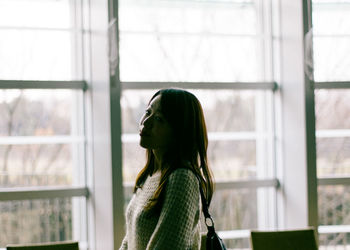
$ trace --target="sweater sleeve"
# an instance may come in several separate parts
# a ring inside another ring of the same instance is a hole
[[[197,179],[191,171],[187,169],[179,169],[170,174],[165,190],[165,195],[164,200],[157,225],[153,233],[147,246],[147,250],[163,250],[170,249],[174,250],[179,249],[189,249],[193,241],[193,231],[199,220],[199,184]]]

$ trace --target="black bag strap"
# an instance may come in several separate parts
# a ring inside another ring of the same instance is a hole
[[[206,237],[206,249],[213,250],[226,250],[226,248],[221,238],[216,234],[214,226],[214,222],[209,212],[209,207],[202,188],[200,178],[195,172],[188,168],[185,168],[191,170],[198,180],[201,199],[202,207],[202,211],[204,215],[205,219],[205,223],[207,227],[208,232]]]
[[[203,190],[200,184],[199,182],[199,185],[200,191],[202,206],[203,213],[206,219],[207,218],[211,218],[211,216],[208,210],[208,205],[205,197],[204,194]]]
[[[195,174],[199,182],[200,196],[201,194],[202,209],[205,219],[205,223],[207,227],[208,233],[207,231],[206,245],[206,249],[213,250],[226,250],[226,247],[224,243],[221,238],[217,235],[215,231],[214,222],[209,212],[209,207],[206,199],[201,185],[200,178]]]
[[[215,230],[214,229],[214,222],[209,212],[209,208],[208,203],[206,199],[201,185],[200,178],[196,175],[197,178],[199,182],[199,188],[201,197],[202,209],[205,219],[205,223],[209,231]]]

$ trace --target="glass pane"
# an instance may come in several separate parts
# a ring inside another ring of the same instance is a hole
[[[269,188],[265,189],[261,188],[262,189],[249,189],[221,190],[217,189],[214,194],[213,201],[212,199],[210,210],[215,223],[215,229],[218,231],[228,231],[244,229],[265,229],[269,227],[273,227],[274,225],[263,224],[262,222],[272,221],[274,214],[273,212],[275,209],[273,204],[275,199],[274,190]],[[249,249],[249,239],[237,239],[233,240],[224,240],[228,248],[233,249]],[[202,215],[202,231],[206,231],[206,227],[204,223],[204,218]]]
[[[262,51],[260,51],[261,40],[258,36],[257,13],[257,7],[253,1],[214,1],[210,2],[198,1],[155,1],[120,1],[120,71],[122,81],[255,81],[262,80]]]
[[[0,112],[2,115],[0,122],[0,160],[3,164],[0,170],[0,187],[47,186],[55,186],[84,184],[84,154],[83,103],[82,92],[69,90],[0,90]]]
[[[315,90],[315,104],[316,122],[316,126],[317,130],[330,129],[350,129],[350,90],[343,89],[341,90]]]
[[[250,245],[250,239],[248,238],[237,238],[233,239],[223,239],[224,242],[226,247],[229,249],[242,250],[248,250]]]
[[[140,31],[180,32],[211,32],[241,34],[257,34],[257,24],[256,3],[252,0],[226,0],[204,1],[184,1],[136,0],[123,0],[119,2],[120,8],[120,26],[121,32]]]
[[[83,135],[82,127],[83,121],[81,118],[82,112],[82,92],[71,90],[0,90],[0,112],[2,116],[0,120],[0,136],[46,136],[69,135]]]
[[[73,240],[86,241],[86,228],[83,221],[86,214],[86,203],[85,198],[59,198],[61,199],[39,200],[33,200],[0,202],[0,247],[5,248],[7,244],[41,243],[42,242]]]
[[[314,69],[315,67],[314,75],[316,81],[346,81],[350,79],[350,74],[349,70],[350,64],[350,58],[346,55],[350,54],[350,35],[346,36],[336,37],[333,36],[329,37],[314,37]]]
[[[205,117],[208,132],[226,132],[231,131],[231,132],[254,131],[256,130],[256,112],[257,98],[263,92],[257,91],[217,90],[189,90],[197,96],[202,105]]]
[[[135,143],[134,141],[128,142],[123,141],[123,151],[122,149],[123,157],[123,180],[125,183],[134,184],[138,173],[139,173],[144,166],[146,162],[146,150],[141,147],[138,142],[138,136]]]
[[[78,159],[82,160],[83,144],[78,145],[57,144],[53,145],[42,144],[36,145],[0,145],[0,160],[3,164],[0,173],[0,187],[17,187],[40,186],[72,186],[82,184],[84,184],[84,180],[82,177],[84,174],[83,169],[78,169],[78,166],[82,164]]]
[[[211,214],[214,220],[215,224],[215,229],[219,231],[257,228],[257,220],[258,216],[257,205],[257,190],[251,189],[239,189],[231,190],[216,190],[210,207]],[[204,232],[206,228],[204,224],[201,228]]]
[[[77,60],[73,56],[75,52],[74,41],[75,37],[73,33],[66,31],[32,30],[0,29],[0,79],[13,80],[71,80],[75,78],[76,70],[74,60]]]
[[[313,14],[312,12],[313,18],[313,30],[315,35],[324,34],[328,35],[345,34],[350,34],[350,0],[322,0],[324,1],[317,0],[313,0]]]
[[[349,215],[350,207],[350,186],[336,185],[338,186],[319,186],[318,189],[319,218],[319,225],[350,225],[350,219]]]
[[[248,141],[228,141],[223,140],[221,141],[210,141],[208,149],[208,159],[210,166],[214,173],[215,181],[225,181],[234,180],[251,179],[257,177],[256,156],[256,140]]]
[[[318,193],[319,225],[343,225],[350,226],[350,219],[349,215],[350,207],[350,186],[336,185],[338,186],[318,186]],[[347,249],[346,247],[349,245],[350,241],[349,233],[331,233],[327,234],[320,234],[320,249]]]
[[[315,93],[315,107],[316,117],[317,139],[317,157],[318,177],[329,177],[350,176],[350,169],[349,165],[350,161],[350,107],[349,102],[350,94],[350,90],[317,90]]]
[[[256,81],[260,80],[259,75],[258,63],[257,42],[251,38],[208,38],[204,39],[200,37],[179,37],[148,35],[133,35],[121,35],[120,50],[121,65],[120,63],[121,79],[124,81],[220,81],[229,81],[233,82],[246,81]]]
[[[345,250],[349,249],[350,241],[350,233],[329,233],[325,234],[319,234],[319,249],[322,250]]]
[[[73,16],[71,16],[73,10],[69,8],[71,7],[75,1],[65,0],[0,0],[0,27],[34,27],[57,28],[67,28],[71,27],[72,20]]]
[[[317,138],[317,173],[318,177],[333,177],[350,176],[350,137],[345,137],[341,138]]]
[[[158,90],[127,90],[123,91],[121,100],[122,116],[122,127],[123,133],[130,133],[139,134],[139,124],[140,120],[146,109],[151,98],[156,92]]]
[[[313,19],[314,45],[315,81],[348,81],[350,78],[350,74],[348,69],[350,65],[350,61],[347,56],[350,52],[350,0],[313,0]]]
[[[209,163],[214,173],[215,181],[222,181],[261,178],[268,178],[273,176],[273,166],[271,156],[273,135],[271,129],[271,121],[269,117],[271,94],[263,91],[198,90],[190,90],[200,101],[203,107],[209,133],[209,144],[208,153]],[[153,90],[146,91],[138,90],[123,91],[123,95],[121,103],[122,107],[123,134],[123,157],[124,181],[132,183],[143,166],[145,162],[145,151],[138,146],[139,137],[138,132],[139,121],[151,97],[157,91]]]

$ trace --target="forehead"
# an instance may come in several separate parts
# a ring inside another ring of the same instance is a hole
[[[150,101],[149,107],[153,109],[153,110],[157,110],[160,111],[160,107],[161,101],[160,103],[161,99],[161,95],[156,96],[151,102]]]

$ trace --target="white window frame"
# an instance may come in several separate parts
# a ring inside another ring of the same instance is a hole
[[[349,185],[350,178],[316,178],[316,159],[314,103],[314,89],[350,88],[350,82],[313,82],[304,75],[304,37],[311,26],[311,0],[298,1],[292,0],[271,0],[274,22],[272,26],[273,38],[272,43],[273,81],[268,82],[236,83],[211,83],[157,82],[121,82],[119,78],[118,57],[107,51],[108,43],[112,44],[116,41],[114,49],[118,49],[118,23],[113,21],[118,19],[118,0],[91,0],[84,7],[82,20],[89,28],[88,32],[84,32],[82,44],[88,52],[84,56],[85,79],[81,81],[0,81],[0,89],[18,88],[23,89],[79,89],[85,92],[86,148],[87,186],[67,188],[14,189],[0,190],[0,201],[28,198],[86,197],[88,204],[88,233],[89,249],[118,249],[124,234],[124,189],[122,180],[121,150],[122,146],[120,101],[121,91],[128,89],[155,89],[170,86],[192,89],[233,89],[237,90],[250,89],[273,90],[275,97],[275,150],[276,178],[257,181],[242,181],[217,184],[217,189],[234,188],[251,188],[272,187],[277,190],[278,198],[277,202],[276,227],[280,229],[313,226],[318,227],[320,233],[343,232],[350,232],[350,226],[318,226],[317,185]],[[219,232],[223,238],[249,238],[249,230],[237,230],[233,232]],[[115,65],[109,73],[110,65]],[[113,59],[117,64],[109,63]],[[131,187],[126,187],[126,191]]]
[[[23,200],[46,199],[65,198],[82,197],[89,198],[90,192],[87,186],[83,185],[78,186],[68,187],[55,187],[51,186],[47,187],[31,187],[9,188],[0,188],[0,201],[4,202],[7,201]],[[58,81],[10,80],[0,80],[0,89],[19,89],[24,90],[28,89],[57,90],[67,89],[72,90],[80,90],[84,92],[87,90],[87,83],[84,81]],[[1,138],[0,145],[10,145],[39,144],[48,143],[52,144],[63,143],[84,143],[84,137],[78,136],[7,136]],[[78,218],[73,218],[73,224],[76,219],[77,223],[72,227],[80,227]],[[78,211],[76,212],[77,216],[82,217],[86,221],[85,215]],[[86,250],[86,242],[81,242],[81,248]],[[79,232],[79,229],[73,228],[74,230]],[[73,204],[73,210],[77,209]],[[85,119],[83,122],[86,123]]]
[[[88,82],[84,80],[77,80],[65,81],[53,80],[49,81],[43,80],[0,80],[0,90],[18,89],[25,90],[41,89],[42,90],[81,90],[84,94],[83,113],[77,118],[83,123],[84,131],[83,136],[11,136],[1,137],[0,145],[10,145],[36,144],[51,143],[49,144],[66,143],[81,143],[86,146],[84,148],[85,153],[84,157],[88,157],[87,149],[90,148],[85,140],[87,127],[92,123],[87,112],[87,106],[90,106],[86,97],[88,92]],[[46,187],[29,187],[7,188],[0,188],[0,202],[23,200],[27,200],[84,197],[89,202],[91,186],[83,185],[68,187],[56,187],[52,186]],[[73,224],[73,238],[76,232],[80,233],[81,225],[83,228],[87,221],[86,214],[79,209],[79,204],[73,201],[72,211],[74,215],[72,222]],[[80,55],[84,62],[73,61],[72,67],[79,67],[82,63],[85,67],[90,63],[86,60],[90,57],[84,47],[79,51],[77,51],[79,58],[74,58],[79,61]],[[77,33],[80,30],[70,29],[27,28],[17,27],[1,27],[6,29],[27,30],[58,30],[69,31]],[[77,13],[79,7],[70,13],[75,22],[80,23],[84,29],[83,23],[83,12]],[[86,171],[87,159],[81,159],[80,152],[77,151],[77,157],[81,160],[78,164],[84,166],[78,166],[80,170]],[[74,41],[82,46],[87,45],[83,41],[78,33]],[[83,240],[80,244],[80,249],[87,249],[87,242],[83,242],[87,236],[83,236]],[[80,183],[85,183],[85,173],[78,177],[83,180]],[[85,26],[89,18],[85,8]],[[82,78],[79,73],[74,77]],[[84,230],[90,235],[90,230]],[[82,3],[77,1],[77,5]],[[89,7],[84,4],[84,8]],[[82,224],[80,224],[79,220],[82,220]],[[74,3],[73,8],[77,7]],[[78,20],[76,15],[79,15]]]
[[[316,130],[315,121],[315,113],[313,110],[313,115],[307,120],[311,125],[308,131],[308,138],[312,138],[311,143],[307,145],[312,149],[312,158],[308,163],[308,171],[312,176],[311,180],[309,179],[312,183],[312,192],[309,193],[313,196],[308,199],[311,200],[309,207],[309,211],[312,211],[313,215],[309,217],[310,224],[316,228],[320,234],[339,233],[350,233],[350,225],[333,225],[319,226],[318,219],[318,208],[317,199],[318,201],[317,187],[327,185],[339,185],[346,186],[350,185],[350,177],[338,177],[324,178],[326,177],[317,178],[316,157],[316,138],[334,137],[348,137],[350,134],[349,130]],[[314,111],[315,99],[314,94],[317,89],[350,89],[350,81],[340,81],[318,82],[313,81],[313,79],[307,79],[306,84],[308,102],[306,104],[306,109],[309,110],[313,109]],[[304,25],[308,27],[309,31],[312,27],[312,0],[304,0]]]
[[[293,76],[287,76],[288,83],[280,88],[286,93],[281,93],[282,97],[281,106],[287,109],[294,108],[290,111],[284,110],[282,119],[284,124],[292,122],[295,120],[294,116],[299,113],[300,124],[294,128],[287,124],[285,130],[287,134],[295,129],[302,135],[301,141],[290,136],[288,140],[288,134],[283,135],[284,139],[287,143],[283,149],[285,158],[290,157],[286,162],[285,168],[288,172],[285,176],[285,182],[282,181],[282,190],[287,189],[284,193],[285,204],[284,209],[285,217],[287,222],[285,227],[301,227],[312,226],[316,228],[320,234],[335,233],[350,233],[350,225],[339,225],[319,226],[318,217],[318,196],[317,187],[325,185],[349,185],[350,178],[346,177],[317,178],[316,155],[316,138],[327,137],[349,136],[349,130],[320,130],[316,131],[315,122],[315,99],[314,92],[318,89],[350,89],[350,81],[315,82],[310,74],[306,74],[306,57],[313,51],[308,51],[312,46],[306,37],[312,26],[312,0],[304,0],[302,3],[297,1],[280,1],[282,14],[281,20],[282,41],[284,31],[286,39],[281,44],[285,46],[284,53],[285,56],[281,56],[281,60],[285,61],[286,69],[284,72],[291,74],[298,65],[305,67],[294,74],[299,77],[299,81],[292,82]],[[293,153],[291,142],[295,142],[299,149],[295,148]],[[292,62],[293,57],[292,53],[295,53],[294,57],[298,57],[298,61]],[[298,50],[294,46],[296,41],[298,41]],[[294,95],[295,101],[289,100]],[[298,94],[300,99],[298,105],[297,96]],[[293,159],[293,155],[299,159]],[[284,19],[286,24],[282,24]],[[302,130],[297,128],[301,126]],[[284,184],[287,188],[283,188]]]

